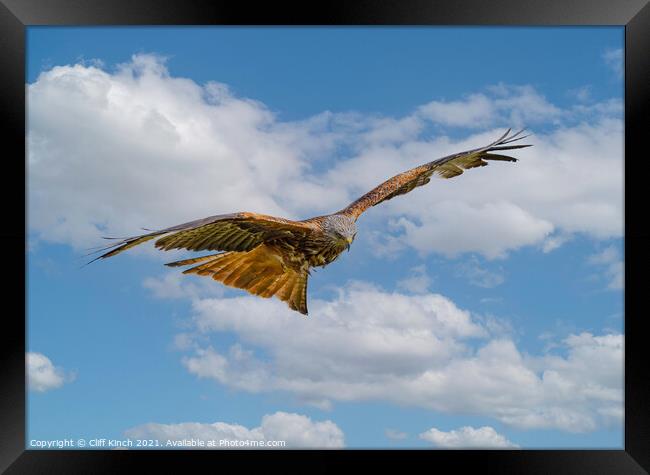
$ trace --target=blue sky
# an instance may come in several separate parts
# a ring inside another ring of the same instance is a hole
[[[28,343],[31,390],[28,394],[28,440],[191,437],[286,438],[292,446],[399,447],[622,447],[623,231],[622,183],[622,28],[83,28],[29,27],[28,32]],[[263,300],[204,278],[181,275],[162,266],[184,253],[160,253],[147,246],[82,268],[84,249],[100,244],[102,235],[125,236],[218,213],[252,211],[300,219],[335,211],[389,176],[434,158],[487,143],[506,128],[526,125],[533,134],[517,165],[497,163],[445,181],[439,180],[364,213],[357,223],[360,232],[350,252],[312,276],[309,285],[310,316],[305,319],[276,300]]]

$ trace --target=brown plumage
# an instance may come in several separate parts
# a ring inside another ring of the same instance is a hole
[[[508,145],[523,138],[521,130],[511,136],[510,129],[501,137],[487,146],[462,152],[438,159],[394,176],[367,193],[342,210],[330,215],[295,221],[260,214],[245,212],[213,216],[122,240],[101,250],[112,249],[93,260],[113,256],[135,246],[156,238],[155,247],[162,250],[183,249],[194,251],[212,250],[223,252],[174,262],[165,265],[173,267],[197,264],[182,273],[209,276],[226,285],[246,290],[252,294],[267,298],[275,295],[292,309],[307,315],[307,284],[310,267],[326,266],[349,248],[356,234],[355,221],[366,209],[428,183],[434,174],[444,178],[451,178],[462,174],[463,170],[487,165],[487,160],[517,161],[511,157],[491,152],[523,148],[531,145]]]

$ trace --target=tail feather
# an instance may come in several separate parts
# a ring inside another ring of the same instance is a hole
[[[303,308],[305,314],[307,311],[307,285],[308,277],[306,273],[301,273],[297,277],[290,296],[289,300],[291,308],[302,312]]]
[[[247,275],[247,271],[255,265],[254,261],[248,260],[244,260],[242,263],[235,262],[229,266],[228,271],[229,271],[227,276],[223,278],[222,282],[227,285],[232,286],[240,279],[244,276]]]
[[[286,301],[290,300],[291,294],[293,290],[294,286],[296,282],[296,278],[297,274],[293,273],[293,274],[289,275],[285,282],[277,286],[278,288],[273,290],[277,293],[276,294],[281,300]]]
[[[242,288],[240,289],[248,288],[257,278],[257,274],[251,266],[248,272],[239,276],[235,282],[233,282],[233,286],[237,288]]]
[[[278,275],[274,274],[264,274],[266,275],[261,275],[251,283],[247,289],[249,292],[264,298],[270,298],[273,294],[268,292],[270,286],[272,286],[279,279],[288,277],[281,274]]]
[[[242,263],[237,259],[232,258],[222,265],[217,264],[217,265],[210,268],[212,271],[212,277],[221,281],[225,283],[225,281],[232,273],[237,271],[238,266]]]
[[[206,256],[202,258],[197,258],[196,262],[206,261],[199,265],[183,271],[183,274],[191,274],[195,273],[201,275],[210,275],[222,268],[232,261],[233,259],[237,257],[234,252],[225,252]],[[180,266],[192,264],[195,259],[189,259],[185,261],[179,261],[167,264],[171,266]]]
[[[293,272],[286,272],[279,277],[270,284],[259,296],[265,297],[269,297],[275,295],[281,300],[286,301],[288,298],[285,291],[286,287],[292,285],[294,279],[295,273]]]
[[[195,274],[208,276],[229,286],[245,290],[252,294],[265,298],[275,296],[286,303],[290,308],[306,315],[307,311],[306,291],[308,275],[308,269],[304,268],[299,270],[283,264],[282,257],[263,245],[247,252],[231,251],[168,263],[167,266],[176,267],[198,263],[200,264],[184,271],[183,274]]]
[[[241,267],[235,275],[231,275],[229,281],[230,283],[223,282],[227,284],[239,288],[249,288],[267,272],[266,264],[254,261],[250,263],[243,263]],[[275,271],[272,275],[276,275]]]

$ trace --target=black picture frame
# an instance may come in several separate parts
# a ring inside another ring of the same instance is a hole
[[[291,6],[271,2],[259,3],[194,0],[0,0],[0,102],[4,148],[2,202],[12,215],[4,220],[0,235],[5,272],[4,297],[16,301],[26,316],[25,275],[26,224],[25,189],[22,194],[12,188],[26,182],[25,157],[25,27],[39,25],[506,25],[570,26],[615,25],[625,26],[625,442],[623,450],[450,450],[234,451],[50,451],[25,449],[25,323],[18,310],[9,311],[5,304],[0,341],[2,380],[0,384],[0,471],[13,474],[36,473],[114,473],[136,465],[146,466],[148,471],[187,473],[199,464],[211,463],[216,471],[226,465],[254,465],[263,469],[276,462],[286,468],[323,471],[332,465],[379,464],[388,470],[416,462],[437,471],[478,469],[492,473],[572,473],[606,474],[647,473],[650,469],[650,427],[646,402],[650,401],[650,376],[646,338],[642,326],[647,305],[642,288],[647,279],[650,243],[643,192],[650,160],[644,147],[650,102],[650,8],[647,0],[571,0],[499,0],[443,0],[372,0],[308,2]]]

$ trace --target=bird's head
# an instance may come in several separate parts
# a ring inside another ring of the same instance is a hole
[[[333,240],[335,241],[343,247],[347,248],[348,250],[354,239],[357,231],[354,219],[345,215],[334,214],[327,217],[324,222],[323,227],[324,232]]]

